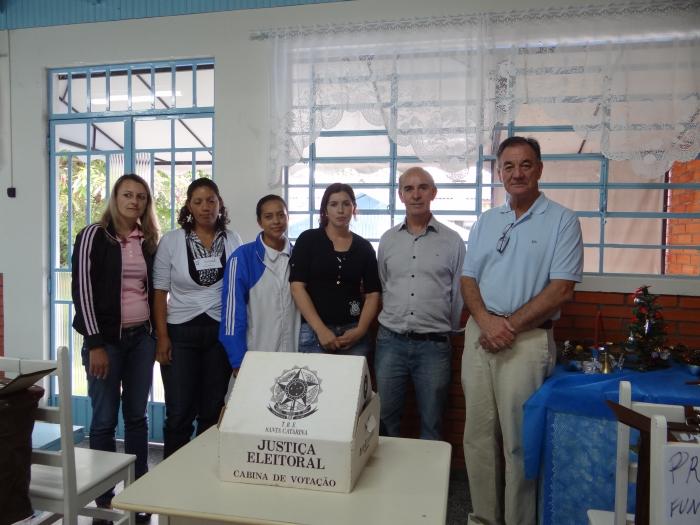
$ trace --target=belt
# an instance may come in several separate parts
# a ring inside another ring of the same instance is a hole
[[[395,337],[418,341],[445,342],[449,341],[449,335],[444,333],[436,332],[431,333],[427,333],[407,332],[403,333],[395,332],[390,330],[394,335]]]
[[[544,329],[546,330],[554,328],[553,327],[553,320],[549,319],[545,321],[536,328],[540,329]],[[488,311],[489,314],[494,315],[500,317],[506,318],[506,319],[510,317],[509,315],[501,314],[492,311]]]
[[[121,333],[122,337],[132,335],[142,330],[147,330],[149,325],[148,320],[142,323],[137,325],[122,328]]]

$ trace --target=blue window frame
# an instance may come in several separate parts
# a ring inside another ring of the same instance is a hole
[[[71,254],[76,234],[86,225],[99,219],[107,202],[113,182],[124,173],[137,173],[150,184],[162,233],[175,227],[177,211],[186,199],[186,188],[193,179],[213,176],[213,86],[214,64],[212,59],[52,69],[48,72],[50,110],[49,125],[51,232],[49,289],[51,304],[51,349],[64,345],[72,352],[74,409],[76,424],[88,425],[91,417],[86,378],[80,357],[82,338],[71,326],[73,311],[71,296]],[[163,391],[159,373],[154,373],[154,383],[149,410],[151,418],[150,440],[162,440],[162,413]]]

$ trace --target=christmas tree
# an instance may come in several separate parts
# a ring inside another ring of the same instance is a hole
[[[632,311],[633,317],[632,321],[629,325],[630,334],[626,346],[628,351],[638,357],[640,370],[657,367],[668,357],[668,352],[663,348],[666,338],[665,323],[661,311],[662,307],[656,303],[658,296],[649,293],[649,286],[642,286],[635,291],[633,297],[634,306]]]

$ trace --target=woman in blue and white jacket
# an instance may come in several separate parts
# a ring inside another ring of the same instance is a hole
[[[256,207],[257,221],[262,231],[253,242],[242,245],[228,259],[225,270],[222,297],[222,316],[220,326],[220,340],[226,349],[235,376],[245,354],[249,350],[258,351],[297,352],[300,321],[300,317],[290,292],[289,283],[289,261],[292,246],[286,236],[288,218],[286,202],[279,196],[270,194],[260,199]]]

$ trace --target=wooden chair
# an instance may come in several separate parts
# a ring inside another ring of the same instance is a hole
[[[36,419],[61,425],[61,451],[33,450],[31,473],[30,496],[34,510],[49,511],[41,515],[35,525],[52,523],[62,518],[64,524],[76,524],[78,515],[85,515],[112,521],[120,525],[134,523],[134,513],[86,506],[99,495],[120,482],[129,485],[134,479],[135,455],[92,450],[83,448],[74,448],[72,413],[71,366],[67,347],[58,347],[56,361],[43,361],[0,358],[0,368],[12,372],[23,373],[56,367],[52,374],[57,376],[59,407],[38,407]]]
[[[700,481],[698,477],[698,473],[700,454],[700,443],[691,443],[669,442],[666,417],[656,415],[651,418],[650,459],[650,525],[666,525],[674,514],[673,518],[679,522],[688,523],[700,523]],[[674,470],[673,480],[670,484],[666,478],[666,474],[672,466]],[[670,504],[669,500],[675,500],[674,505]]]
[[[630,426],[618,421],[617,428],[615,503],[614,512],[592,509],[587,512],[589,525],[626,525],[635,523],[635,516],[627,513],[628,499],[628,484],[637,482],[638,474],[638,463],[629,461],[630,449]],[[627,381],[621,381],[619,387],[619,405],[632,410],[647,417],[658,415],[664,416],[666,420],[676,422],[685,422],[685,412],[683,406],[636,402],[631,401],[631,383]],[[647,458],[642,467],[645,471],[645,475],[639,475],[641,483],[649,483],[649,473],[648,450],[641,449],[638,457],[646,456]],[[644,506],[646,502],[638,502],[638,512],[646,517],[642,520],[638,519],[642,516],[637,516],[637,521],[646,521],[648,517],[648,507]],[[642,491],[649,491],[642,487]]]

